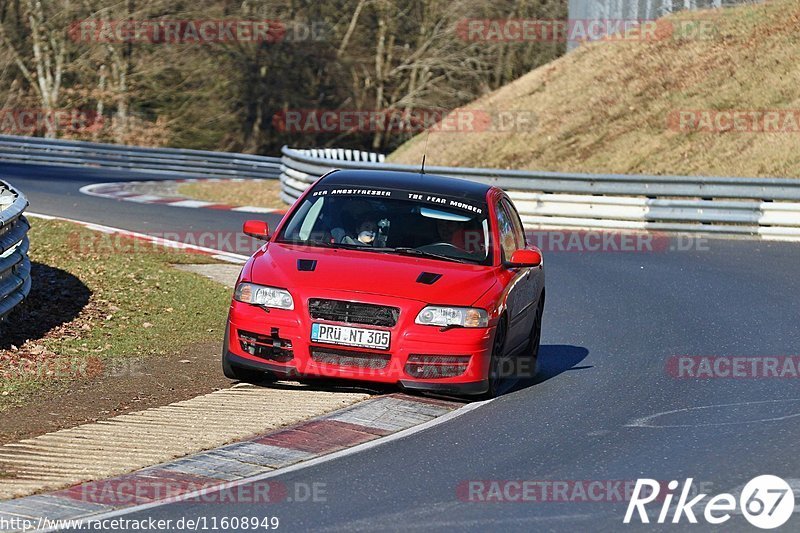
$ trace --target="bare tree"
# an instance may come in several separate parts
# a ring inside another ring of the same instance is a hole
[[[24,7],[27,27],[30,31],[27,51],[15,45],[8,36],[4,25],[0,24],[0,45],[6,47],[19,71],[36,93],[43,112],[51,116],[58,109],[66,56],[66,26],[57,24],[53,19],[57,16],[50,12],[45,12],[41,0],[25,0]],[[52,120],[46,120],[45,137],[56,137],[56,123]]]
[[[239,0],[235,2],[219,0],[0,0],[0,97],[17,105],[35,105],[50,113],[60,107],[89,108],[112,119],[93,138],[118,142],[171,143],[180,146],[274,153],[282,144],[326,145],[335,144],[388,151],[418,129],[415,123],[405,135],[381,130],[337,132],[285,132],[272,124],[277,111],[293,109],[358,109],[407,118],[415,108],[446,113],[562,54],[562,44],[469,42],[458,33],[459,23],[469,18],[564,18],[567,0]],[[155,43],[76,38],[67,30],[76,20],[119,20],[263,19],[283,21],[291,34],[276,42]],[[319,24],[326,30],[322,38],[303,39],[291,33],[291,26]],[[56,136],[51,122],[45,135]]]

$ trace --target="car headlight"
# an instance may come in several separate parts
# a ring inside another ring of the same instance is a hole
[[[443,327],[456,326],[470,328],[479,328],[488,327],[489,318],[486,310],[475,308],[430,306],[426,306],[418,315],[415,321],[417,324]]]
[[[290,310],[294,310],[294,302],[292,296],[287,290],[244,282],[238,284],[234,293],[234,299],[240,302],[266,307]]]

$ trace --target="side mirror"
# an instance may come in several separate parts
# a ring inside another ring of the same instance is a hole
[[[258,220],[247,220],[243,226],[243,233],[251,237],[262,240],[269,240],[269,230],[268,225],[266,222]]]
[[[508,268],[528,268],[541,266],[542,260],[542,256],[540,251],[536,249],[523,249],[515,251],[513,254],[510,261],[506,262],[505,266]]]

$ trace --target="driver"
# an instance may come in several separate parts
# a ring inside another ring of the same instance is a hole
[[[479,253],[483,252],[483,237],[482,232],[474,230],[466,230],[463,223],[456,221],[445,219],[437,219],[437,231],[442,241],[453,245],[471,254]]]
[[[345,230],[341,228],[334,228],[331,232],[332,236],[337,243],[354,245],[373,246],[376,237],[378,228],[376,223],[372,219],[368,219],[361,222],[357,228],[355,237],[346,234]]]

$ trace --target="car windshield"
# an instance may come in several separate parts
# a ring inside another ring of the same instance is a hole
[[[278,238],[279,242],[317,246],[358,249],[371,252],[421,256],[442,260],[481,264],[490,264],[490,235],[485,205],[445,196],[379,189],[322,189],[311,192],[292,214]]]

